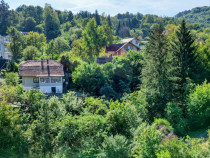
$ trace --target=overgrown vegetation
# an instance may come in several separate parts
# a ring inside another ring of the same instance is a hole
[[[71,11],[63,11],[55,10],[48,4],[44,8],[37,6],[27,6],[23,5],[14,10],[8,10],[9,6],[2,0],[0,6],[0,30],[2,35],[8,34],[11,38],[11,43],[7,44],[14,57],[8,62],[6,69],[1,71],[0,90],[0,157],[106,157],[110,158],[145,157],[151,158],[206,157],[210,154],[209,146],[210,136],[205,139],[196,139],[186,136],[189,132],[209,127],[210,111],[210,85],[209,81],[210,71],[209,61],[210,51],[210,42],[209,29],[202,26],[197,27],[177,18],[161,17],[153,15],[132,14],[128,13],[119,14],[114,17],[99,15],[97,11],[93,14],[86,11],[73,15]],[[47,96],[36,89],[26,90],[22,87],[21,79],[18,75],[18,68],[20,61],[40,59],[55,59],[63,64],[65,73],[70,73],[72,78],[68,78],[69,85],[67,86],[68,92],[59,97],[53,96]],[[104,47],[111,43],[118,43],[122,37],[133,37],[146,41],[142,50],[138,52],[131,50],[125,55],[118,57],[114,57],[112,62],[101,65],[96,64],[96,57],[105,55]],[[19,31],[30,31],[26,36]]]

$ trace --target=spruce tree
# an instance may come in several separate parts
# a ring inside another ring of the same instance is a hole
[[[112,28],[112,24],[110,15],[108,15],[107,19],[107,23],[110,28],[111,30]]]
[[[117,26],[115,35],[119,35],[119,31],[121,27],[121,23],[120,20]]]
[[[195,51],[194,40],[189,30],[186,26],[186,24],[184,20],[183,20],[180,26],[176,32],[175,40],[174,38],[172,41],[171,47],[172,49],[175,69],[174,74],[174,80],[177,86],[175,95],[176,94],[175,98],[177,98],[178,96],[177,102],[183,105],[185,104],[185,100],[187,93],[186,87],[187,85],[187,79],[191,79],[195,81],[196,79],[196,69],[197,69],[199,65],[197,65]]]
[[[97,10],[95,12],[95,18],[97,26],[101,25],[100,18],[100,17]]]
[[[168,61],[168,44],[166,36],[163,28],[162,25],[160,25],[153,30],[155,31],[151,31],[150,35],[150,39],[146,48],[145,56],[146,56],[142,72],[142,89],[145,90],[146,96],[147,96],[147,100],[150,106],[148,110],[149,110],[152,118],[163,114],[166,104],[170,101],[171,95],[170,89],[171,87],[169,80],[170,76],[169,73],[170,69],[170,65]]]

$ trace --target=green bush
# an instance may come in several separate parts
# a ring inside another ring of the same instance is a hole
[[[190,93],[189,98],[187,103],[187,107],[189,123],[190,128],[193,129],[199,128],[207,124],[209,125],[210,115],[210,83],[208,83],[205,81],[202,85],[198,85],[193,92]]]
[[[120,135],[116,135],[114,136],[110,136],[106,138],[105,139],[100,150],[99,157],[116,158],[126,158],[131,157],[131,144],[130,146],[129,142],[125,136]]]
[[[84,110],[86,112],[94,114],[105,115],[108,111],[108,104],[109,102],[102,99],[90,97],[89,98],[85,98],[84,107],[85,107]]]
[[[83,100],[80,98],[76,96],[75,92],[70,92],[64,95],[63,96],[62,100],[66,111],[66,113],[71,113],[74,117],[74,115],[78,115],[83,111],[82,106],[83,108]]]
[[[21,115],[19,114],[18,109],[14,109],[12,106],[8,105],[7,106],[4,102],[0,102],[0,154],[1,156],[0,157],[22,157],[27,153],[27,149],[28,147],[26,143],[26,139],[24,135],[24,132],[22,128],[23,124]]]
[[[151,126],[144,124],[142,124],[137,130],[135,134],[134,141],[135,141],[135,145],[132,150],[132,156],[137,158],[141,157],[142,158],[146,157],[148,158],[152,158],[156,157],[156,153],[159,152],[160,148],[159,145],[161,142],[162,137],[161,132],[156,129],[156,126]]]
[[[111,102],[109,106],[110,106],[110,109],[108,113],[107,114],[107,122],[110,124],[111,128],[112,129],[110,129],[113,135],[114,135],[118,134],[126,136],[128,138],[132,137],[133,133],[133,129],[134,131],[142,122],[142,118],[139,117],[138,112],[135,106],[133,105],[126,105],[125,103],[121,103],[117,101],[115,102]]]
[[[170,123],[173,127],[174,128],[174,132],[178,135],[182,135],[182,136],[186,134],[187,126],[187,122],[186,118],[183,117],[183,112],[182,108],[181,108],[178,106],[172,103],[168,103],[165,109],[165,117]]]
[[[79,65],[73,73],[72,75],[73,81],[78,87],[79,88],[84,91],[93,95],[99,95],[100,91],[100,88],[104,86],[106,79],[104,74],[101,69],[101,67],[97,64],[96,63],[92,64],[82,63],[84,64]]]
[[[6,86],[7,85],[16,86],[19,82],[19,77],[17,73],[11,72],[10,73],[6,73],[5,76],[4,80],[5,79]]]

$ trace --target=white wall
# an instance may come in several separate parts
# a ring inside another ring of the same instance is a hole
[[[56,89],[56,93],[63,93],[63,87],[62,76],[61,79],[61,83],[39,83],[41,82],[37,83],[34,83],[33,80],[34,77],[22,77],[22,81],[23,87],[27,90],[29,90],[33,88],[39,88],[42,93],[52,93],[52,87],[55,87]]]
[[[55,87],[56,89],[56,93],[63,93],[63,86],[62,85],[60,86],[40,86],[40,91],[43,93],[52,93],[52,87]]]
[[[32,87],[36,88],[34,87],[39,87],[39,83],[34,83],[33,80],[34,77],[22,77],[22,81],[24,89],[26,87],[31,87],[34,88]]]

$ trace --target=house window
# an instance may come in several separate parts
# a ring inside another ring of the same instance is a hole
[[[35,83],[39,83],[39,78],[35,77],[33,79],[34,84]]]
[[[50,83],[50,78],[45,78],[45,83]]]
[[[43,83],[44,83],[44,78],[40,78],[40,82]]]
[[[51,83],[61,83],[61,77],[52,77],[51,79]]]
[[[43,83],[50,83],[50,78],[48,77],[44,77],[46,78],[40,78],[40,82]]]

